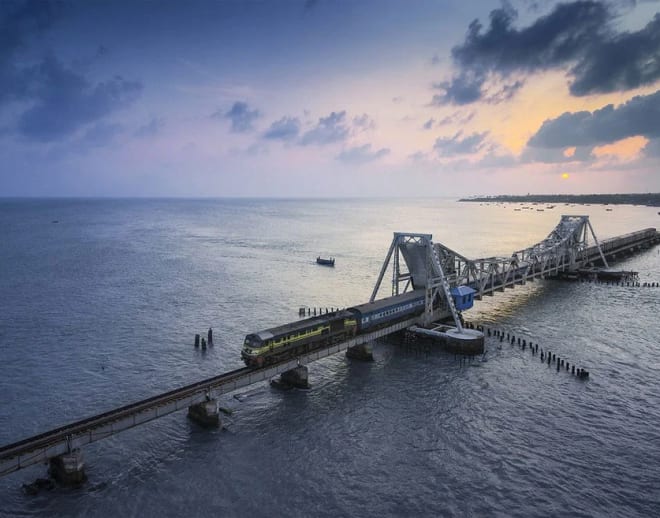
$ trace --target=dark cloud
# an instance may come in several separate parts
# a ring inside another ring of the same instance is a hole
[[[165,125],[165,119],[158,117],[153,117],[148,123],[140,127],[135,131],[134,135],[137,137],[151,137],[156,135],[162,130]]]
[[[3,0],[0,4],[0,68],[20,48],[37,33],[41,32],[50,27],[61,10],[61,5],[45,0],[32,0],[28,1],[10,0]]]
[[[231,121],[231,131],[237,133],[243,133],[251,131],[254,129],[253,124],[261,115],[257,109],[251,110],[247,103],[242,101],[236,101],[228,111],[217,110],[212,116],[214,118],[223,119],[227,119]]]
[[[6,0],[0,3],[0,107],[12,104],[17,117],[11,126],[11,132],[33,140],[46,141],[62,139],[89,125],[100,122],[104,117],[134,102],[143,90],[140,82],[126,80],[119,76],[99,83],[93,83],[76,68],[63,64],[54,54],[26,63],[23,51],[42,33],[50,28],[67,6],[64,2],[52,2],[45,0]],[[104,125],[88,128],[89,139],[94,139]],[[98,54],[102,55],[105,51],[104,47]],[[81,139],[86,140],[87,133]]]
[[[656,14],[652,21],[641,30],[633,33],[623,33],[598,43],[585,58],[581,60],[570,70],[575,79],[570,86],[570,90],[573,95],[580,96],[596,93],[605,93],[617,91],[624,91],[651,84],[660,79],[660,14]]]
[[[389,154],[390,150],[387,148],[380,148],[382,149],[372,151],[371,144],[365,144],[365,145],[353,147],[343,151],[337,156],[337,159],[345,163],[358,164],[362,164],[376,160]]]
[[[593,112],[585,111],[571,113],[567,112],[554,119],[546,120],[536,134],[530,138],[527,146],[545,148],[560,148],[574,146],[592,146],[610,143],[632,136],[643,136],[649,138],[660,137],[660,89],[653,94],[646,96],[636,96],[627,102],[616,107],[611,104]]]
[[[440,156],[447,157],[464,154],[469,154],[478,152],[483,146],[488,132],[478,133],[474,133],[464,137],[461,130],[452,137],[441,137],[437,139],[434,145],[434,149]]]
[[[296,138],[299,134],[301,125],[298,118],[288,117],[283,117],[283,118],[272,123],[269,129],[263,134],[263,138],[267,139],[288,141]]]
[[[429,130],[432,129],[435,122],[436,121],[432,118],[431,118],[423,124],[422,128],[425,130]]]
[[[32,102],[32,106],[22,113],[18,120],[18,130],[24,136],[31,139],[44,141],[57,139],[68,136],[83,126],[96,121],[115,111],[132,103],[141,94],[142,86],[139,82],[125,80],[118,76],[110,80],[93,85],[85,77],[66,67],[53,56],[48,56],[38,65],[23,71],[22,78],[26,87],[24,94],[25,98]]]
[[[478,100],[482,97],[484,84],[486,80],[485,74],[478,70],[465,70],[451,80],[438,83],[433,87],[445,92],[441,94],[435,94],[432,99],[431,104],[440,106],[448,104],[464,105],[472,103]]]
[[[0,2],[0,103],[26,97],[26,80],[23,68],[17,65],[17,54],[32,40],[38,35],[50,27],[56,18],[58,10],[53,2],[43,1],[6,1]]]
[[[323,145],[343,141],[349,136],[350,129],[346,121],[346,111],[333,112],[326,117],[321,117],[317,125],[302,136],[301,145],[307,145],[314,144]]]
[[[512,27],[518,14],[509,4],[491,12],[489,26],[485,29],[478,20],[471,22],[464,43],[452,48],[452,57],[459,70],[455,77],[435,86],[444,92],[433,97],[432,104],[468,104],[487,96],[487,81],[491,78],[506,78],[515,73],[530,73],[552,69],[566,69],[571,77],[570,92],[576,96],[627,90],[650,84],[660,79],[660,13],[640,31],[616,33],[612,28],[616,13],[605,3],[593,1],[577,1],[555,5],[550,13],[537,19],[530,26],[520,29]],[[491,99],[507,100],[522,85],[516,82]]]
[[[558,148],[549,148],[529,147],[525,148],[520,158],[523,163],[534,163],[538,162],[552,164],[559,163],[582,162],[594,162],[594,157],[592,154],[592,146],[577,146],[572,153],[566,153],[566,147]]]

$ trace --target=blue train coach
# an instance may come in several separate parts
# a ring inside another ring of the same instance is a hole
[[[396,321],[409,316],[423,313],[425,305],[425,294],[424,290],[414,290],[403,294],[382,299],[350,308],[348,309],[355,314],[358,328],[358,332],[367,331],[385,324]]]

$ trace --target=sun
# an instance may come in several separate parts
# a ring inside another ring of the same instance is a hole
[[[569,178],[569,174],[567,173],[562,173],[561,178],[565,180]]]

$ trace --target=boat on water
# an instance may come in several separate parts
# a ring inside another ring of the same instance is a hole
[[[319,255],[316,260],[317,264],[321,265],[334,267],[335,263],[335,258],[321,258]]]

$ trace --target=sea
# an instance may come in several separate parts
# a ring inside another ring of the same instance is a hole
[[[79,489],[55,488],[29,497],[21,486],[47,474],[43,464],[0,477],[0,516],[97,517],[420,517],[660,517],[660,288],[540,280],[485,298],[463,314],[465,320],[523,338],[590,372],[588,381],[556,369],[520,347],[486,336],[486,352],[469,360],[433,347],[423,350],[389,339],[374,344],[374,362],[362,363],[340,354],[309,364],[310,389],[281,391],[264,381],[221,397],[223,428],[203,430],[181,411],[83,447],[88,482]],[[240,351],[246,334],[298,319],[299,307],[347,307],[368,301],[395,232],[425,233],[468,258],[508,256],[547,237],[564,214],[587,215],[599,239],[660,225],[657,206],[562,205],[516,211],[519,205],[425,199],[1,199],[0,209],[0,444],[6,444],[242,366]],[[614,268],[638,271],[640,283],[660,282],[660,246],[618,262]],[[205,351],[193,346],[194,336],[213,328],[214,345]],[[334,269],[315,264],[317,256],[337,258]],[[386,274],[379,296],[389,296],[391,276]]]

